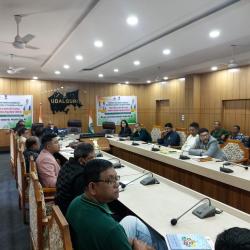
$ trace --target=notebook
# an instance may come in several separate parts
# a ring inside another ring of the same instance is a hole
[[[212,249],[206,238],[204,236],[196,234],[167,234],[166,239],[170,248],[170,250],[190,250],[188,249],[195,250],[212,250]]]

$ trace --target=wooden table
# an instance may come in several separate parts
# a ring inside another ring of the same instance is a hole
[[[219,171],[219,169],[222,165],[222,163],[215,160],[206,162],[198,162],[197,159],[183,160],[179,160],[180,151],[173,150],[177,152],[171,152],[173,149],[162,147],[160,152],[151,152],[152,144],[141,144],[138,146],[132,146],[130,141],[120,141],[116,138],[109,138],[111,146],[111,153],[115,156],[137,165],[143,168],[158,174],[168,179],[199,192],[210,197],[248,213],[250,213],[250,169],[246,170],[238,166],[229,167],[235,171],[231,174],[227,174]]]

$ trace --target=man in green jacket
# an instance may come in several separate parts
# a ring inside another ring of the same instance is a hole
[[[211,131],[211,135],[215,138],[216,138],[219,144],[223,144],[224,142],[228,137],[230,133],[228,131],[221,127],[221,123],[219,121],[215,121],[214,124],[214,130]]]
[[[119,223],[114,220],[107,203],[117,199],[119,195],[119,177],[113,167],[111,162],[103,159],[95,159],[86,163],[84,170],[84,194],[74,199],[68,208],[66,217],[70,227],[73,244],[75,250],[143,250],[152,250],[155,240],[154,236],[144,224],[137,218],[133,216],[127,216]],[[159,247],[158,249],[168,249]]]

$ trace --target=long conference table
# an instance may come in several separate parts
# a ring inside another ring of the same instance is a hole
[[[177,217],[182,213],[194,205],[198,201],[206,196],[177,183],[156,174],[153,175],[160,181],[160,184],[151,185],[147,186],[143,186],[140,182],[145,176],[126,186],[125,191],[120,192],[119,201],[164,237],[168,233],[198,233],[210,237],[214,242],[217,235],[224,230],[233,227],[239,227],[250,228],[250,215],[239,210],[213,199],[211,199],[213,206],[224,211],[220,214],[216,214],[216,216],[205,219],[200,219],[194,216],[191,212],[187,213],[184,217],[179,220],[176,226],[170,225],[170,220]],[[126,166],[115,170],[121,178],[121,182],[126,183],[140,176],[145,173],[145,169],[128,162],[120,159],[121,163]],[[65,142],[61,149],[61,154],[67,159],[73,156],[73,150],[64,146],[69,143]],[[112,161],[114,156],[103,151],[103,159],[108,159]]]
[[[133,146],[131,141],[119,141],[119,138],[113,137],[115,138],[108,138],[111,146],[111,154],[129,162],[137,165],[145,169],[158,174],[166,178],[224,203],[250,214],[250,168],[247,170],[242,167],[235,165],[226,166],[234,171],[234,172],[230,174],[220,172],[220,167],[222,166],[222,162],[217,162],[215,158],[210,161],[200,162],[198,157],[193,156],[188,160],[180,160],[179,158],[181,151],[172,148],[162,147],[161,146],[160,151],[153,152],[152,149],[153,145],[140,142],[138,146]]]

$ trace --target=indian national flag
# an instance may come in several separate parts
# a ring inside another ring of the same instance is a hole
[[[88,133],[94,134],[92,133],[94,133],[94,129],[92,116],[92,112],[90,110],[89,115],[88,129]]]

